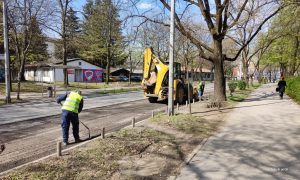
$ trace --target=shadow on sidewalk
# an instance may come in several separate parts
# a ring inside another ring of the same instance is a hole
[[[278,101],[280,102],[275,102],[267,103],[256,105],[249,105],[234,107],[225,108],[215,109],[208,110],[206,111],[192,112],[192,114],[199,114],[213,112],[218,112],[224,110],[238,109],[250,107],[261,106],[269,105],[274,104],[279,104],[284,102],[282,101]]]
[[[186,167],[189,174],[193,174],[199,179],[217,179],[221,177],[221,179],[287,179],[299,179],[300,177],[299,171],[300,147],[299,143],[295,144],[300,135],[300,128],[288,125],[280,125],[275,127],[268,125],[261,126],[263,125],[253,122],[249,124],[244,124],[242,123],[234,125],[224,131],[222,136],[218,136],[206,144],[201,151],[201,156],[195,159]],[[273,117],[266,115],[267,122],[271,122]],[[287,115],[284,119],[291,119],[293,115]],[[232,130],[237,137],[233,138]],[[274,133],[281,133],[278,135],[274,136]],[[225,157],[228,161],[224,161]],[[293,143],[290,142],[294,139]]]

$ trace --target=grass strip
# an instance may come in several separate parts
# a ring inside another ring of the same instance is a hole
[[[125,156],[132,156],[141,154],[145,152],[150,153],[156,153],[160,148],[174,143],[174,137],[171,136],[162,132],[147,128],[136,128],[134,129],[123,129],[115,133],[105,139],[99,139],[92,142],[79,149],[71,151],[69,154],[61,157],[53,157],[48,159],[28,166],[20,169],[0,179],[2,180],[11,179],[50,179],[48,180],[57,179],[108,179],[120,171],[120,166],[118,162],[120,160]],[[133,177],[126,177],[129,179],[136,179]],[[148,149],[151,144],[152,148]]]
[[[299,104],[300,104],[300,75],[299,77],[289,78],[285,81],[287,81],[286,93]]]
[[[101,94],[108,94],[121,93],[125,92],[138,91],[142,89],[140,88],[120,88],[118,89],[105,89],[98,92],[96,93]]]

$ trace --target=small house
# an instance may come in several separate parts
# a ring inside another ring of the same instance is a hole
[[[63,67],[63,63],[61,62],[53,64],[47,64],[43,63],[31,65],[26,65],[25,68],[25,78],[26,80],[35,81],[50,82],[59,81],[64,81],[64,78],[63,69],[67,69],[68,79],[69,82],[102,82],[103,69],[102,68],[84,60],[80,59],[68,59],[67,61],[67,65]]]

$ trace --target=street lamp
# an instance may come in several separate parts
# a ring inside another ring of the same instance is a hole
[[[10,70],[9,53],[8,38],[8,34],[7,17],[7,4],[6,0],[3,0],[3,29],[4,43],[5,57],[4,55],[5,61],[5,74],[6,92],[6,103],[11,103],[11,99],[10,92],[11,91],[10,86]]]

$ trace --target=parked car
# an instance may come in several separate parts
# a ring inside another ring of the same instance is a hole
[[[119,81],[119,77],[115,76],[109,76],[109,82],[115,82]],[[106,80],[106,77],[103,77],[103,82],[107,81]]]
[[[136,82],[141,82],[142,80],[143,79],[139,76],[132,76],[131,79],[131,81]]]
[[[119,79],[119,81],[124,82],[128,82],[129,78],[128,78],[125,76],[120,76]]]

